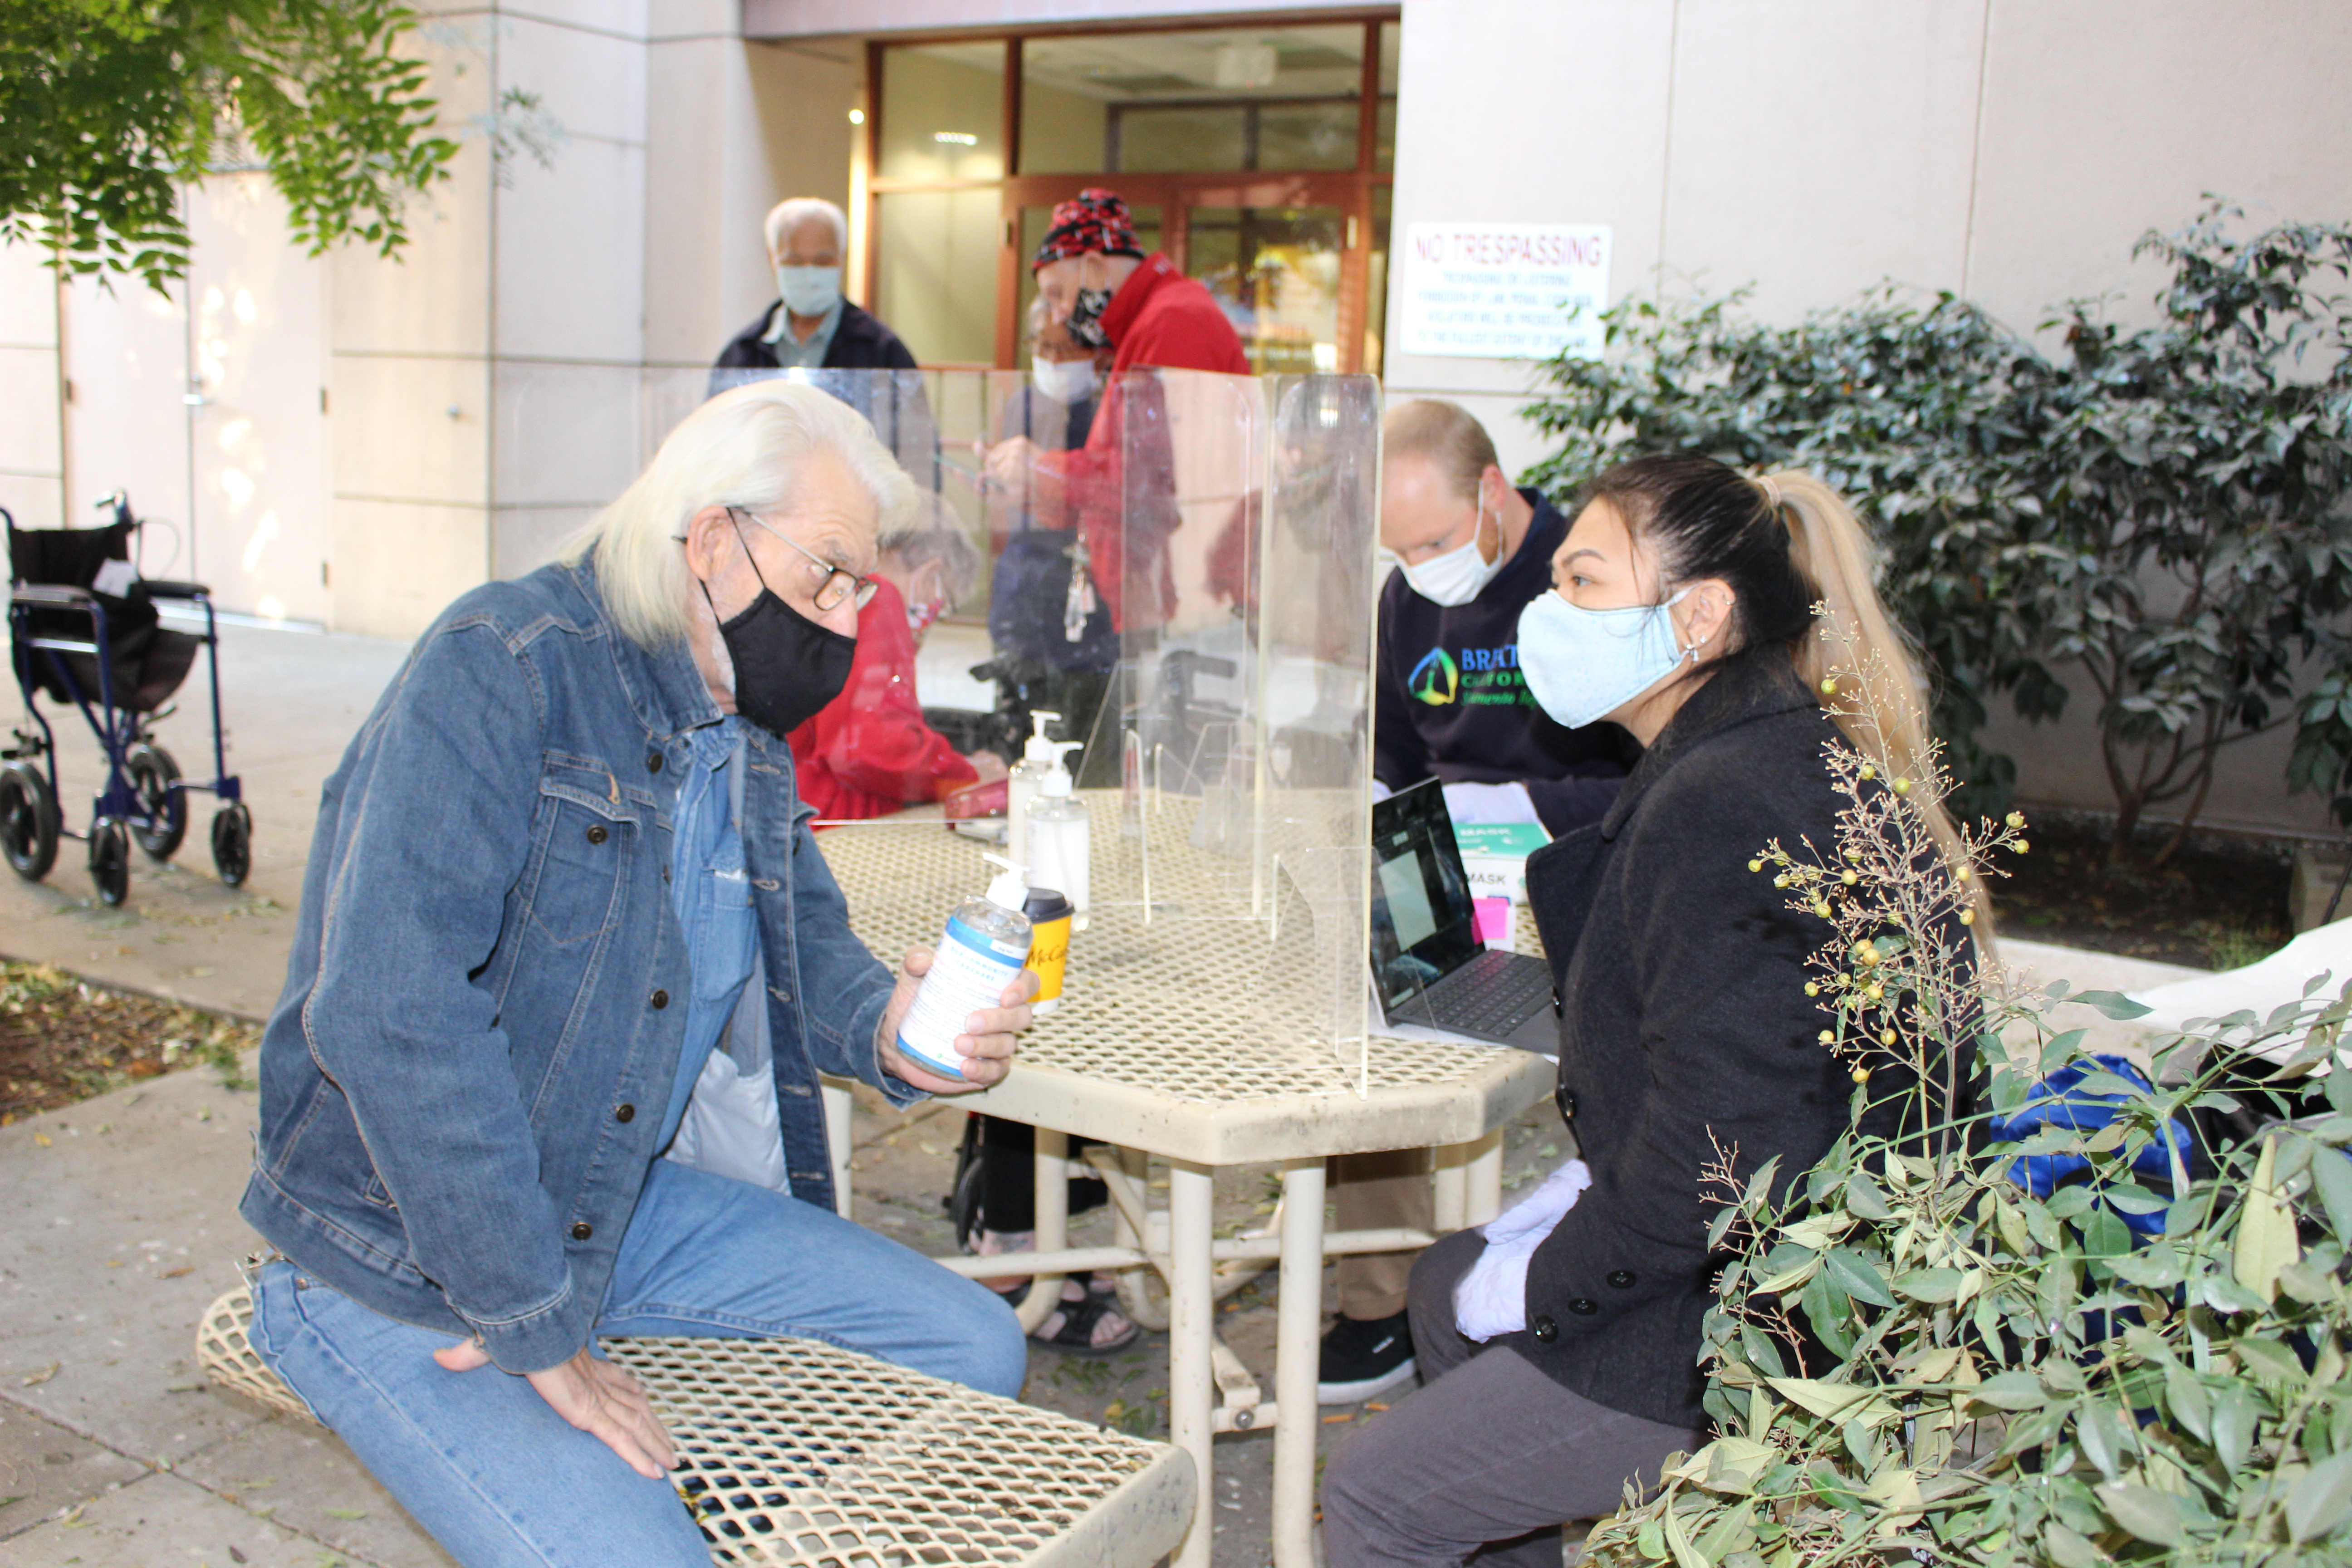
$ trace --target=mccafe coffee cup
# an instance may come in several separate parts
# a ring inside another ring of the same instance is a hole
[[[1042,1016],[1059,1007],[1069,947],[1073,906],[1060,891],[1033,887],[1023,911],[1032,925],[1032,945],[1026,966],[1039,974],[1042,987],[1032,1006],[1034,1014]]]

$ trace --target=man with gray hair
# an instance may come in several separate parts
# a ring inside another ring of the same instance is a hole
[[[808,826],[785,736],[841,689],[886,523],[912,507],[911,485],[856,413],[818,389],[772,379],[708,400],[670,435],[646,470],[551,565],[462,595],[425,634],[323,788],[286,986],[263,1035],[257,1160],[239,1212],[275,1250],[251,1267],[254,1350],[440,1543],[467,1568],[708,1568],[709,1547],[667,1478],[676,1456],[641,1387],[594,1348],[600,1337],[816,1337],[1004,1395],[1018,1392],[1026,1363],[1020,1326],[996,1294],[835,1214],[819,1073],[861,1079],[895,1103],[984,1087],[1003,1077],[1036,985],[1029,973],[964,1019],[959,1079],[929,1072],[898,1051],[896,1033],[932,955],[910,950],[896,977],[864,948]],[[688,1164],[676,1141],[706,1061],[751,1032],[774,1085],[773,1181],[740,1179]]]
[[[845,299],[841,287],[848,238],[845,215],[838,205],[817,197],[796,197],[779,204],[765,219],[766,247],[779,285],[779,300],[726,345],[714,364],[709,389],[713,395],[754,374],[781,369],[833,370],[915,370],[916,359],[894,331],[876,317]]]

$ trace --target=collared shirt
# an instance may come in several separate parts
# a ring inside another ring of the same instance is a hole
[[[790,310],[780,300],[775,309],[768,330],[761,340],[771,347],[779,368],[821,368],[843,316],[843,301],[838,299],[821,320],[818,329],[804,341],[799,340],[792,330]]]
[[[676,800],[670,891],[688,946],[691,984],[683,1047],[658,1146],[667,1149],[674,1140],[705,1062],[724,1034],[758,963],[759,939],[736,803],[735,782],[743,766],[742,721],[732,715],[688,732],[689,761]]]

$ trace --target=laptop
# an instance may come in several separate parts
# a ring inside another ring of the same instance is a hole
[[[1485,947],[1475,933],[1474,900],[1439,780],[1429,780],[1372,804],[1373,859],[1370,963],[1374,992],[1389,1026],[1412,1026],[1548,1054],[1558,1050],[1558,1025],[1549,965],[1535,957]]]

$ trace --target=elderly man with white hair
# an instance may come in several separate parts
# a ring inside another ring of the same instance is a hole
[[[918,362],[898,336],[878,319],[843,297],[843,265],[847,248],[847,221],[840,206],[817,197],[795,197],[778,205],[766,217],[766,247],[779,284],[779,300],[726,345],[714,364],[710,382],[713,394],[755,374],[778,370],[914,370]]]
[[[679,426],[638,479],[550,567],[466,593],[427,631],[324,787],[286,988],[263,1036],[258,1158],[240,1210],[275,1251],[253,1268],[255,1349],[453,1556],[471,1568],[619,1563],[657,1568],[707,1564],[709,1548],[666,1478],[675,1455],[639,1387],[593,1349],[604,1335],[813,1336],[1005,1395],[1025,1373],[1021,1329],[995,1293],[835,1215],[819,1072],[858,1077],[897,1103],[1000,1080],[1030,1019],[1031,973],[966,1019],[961,1080],[940,1079],[900,1056],[894,1037],[931,954],[912,950],[896,978],[859,942],[798,802],[786,734],[841,689],[885,523],[912,505],[912,487],[856,413],[815,388],[772,380],[711,399]],[[781,1184],[733,1180],[667,1158],[701,1069],[724,1036],[763,1030],[780,1112]]]

